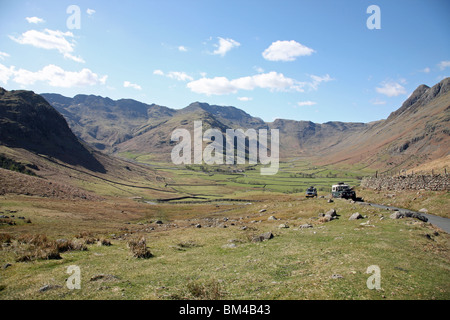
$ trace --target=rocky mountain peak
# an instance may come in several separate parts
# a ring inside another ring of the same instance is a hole
[[[423,84],[417,87],[399,109],[394,112],[392,112],[388,119],[392,119],[408,111],[413,111],[422,105],[422,106],[426,104],[432,100],[444,94],[450,90],[450,78],[446,78],[432,87],[431,88],[428,86]]]

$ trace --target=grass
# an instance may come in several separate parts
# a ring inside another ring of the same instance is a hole
[[[184,194],[208,196],[212,198],[216,198],[255,191],[270,192],[276,192],[288,194],[302,193],[313,184],[319,191],[328,192],[332,184],[344,181],[355,186],[359,185],[358,178],[370,171],[358,170],[354,171],[346,169],[324,166],[314,166],[308,162],[300,160],[281,161],[278,173],[271,176],[260,176],[261,165],[219,166],[192,165],[182,166],[176,166],[165,163],[160,163],[149,160],[141,160],[145,163],[151,164],[156,169],[170,176],[169,186],[178,192]],[[243,172],[236,171],[243,170]]]
[[[59,237],[70,239],[77,237],[86,239],[86,251],[63,251],[59,260],[36,260],[29,262],[14,262],[15,252],[11,247],[4,247],[0,252],[0,264],[12,263],[10,267],[0,271],[1,299],[268,299],[450,299],[449,235],[412,219],[392,220],[388,218],[389,212],[344,201],[329,203],[324,199],[306,199],[297,195],[270,193],[264,195],[256,193],[248,196],[253,200],[265,200],[259,202],[232,204],[197,204],[193,205],[173,204],[149,205],[129,200],[112,204],[108,202],[96,203],[97,209],[104,205],[104,209],[86,210],[90,204],[74,203],[67,209],[69,202],[54,203],[25,198],[0,200],[2,207],[34,213],[33,224],[0,227],[1,241],[6,242],[9,235],[16,239],[19,235],[47,230],[46,239],[55,240]],[[81,271],[81,290],[69,290],[65,285],[67,266],[78,265]],[[381,290],[369,290],[366,285],[367,278],[366,269],[372,265],[380,266],[381,273]],[[327,211],[334,207],[340,216],[337,220],[320,224],[317,213]],[[151,251],[151,259],[138,259],[129,247],[132,241],[140,244],[140,252]],[[252,242],[250,238],[268,231],[275,235],[273,239],[260,242]],[[368,218],[349,222],[348,216],[357,211]],[[95,241],[87,242],[90,238],[110,240],[111,246],[101,246]],[[39,293],[39,287],[53,285],[51,290]],[[300,224],[311,223],[314,228],[300,229]],[[155,224],[162,211],[164,215],[163,224]],[[64,210],[72,212],[70,221],[66,220]],[[98,275],[110,275],[99,280],[91,281]],[[290,228],[278,229],[280,223],[287,224]],[[112,213],[106,220],[101,211]],[[48,227],[46,220],[51,220],[52,229]],[[272,215],[280,220],[267,220]],[[369,222],[373,227],[359,224]]]
[[[67,200],[15,195],[0,196],[0,213],[10,215],[10,223],[0,224],[0,299],[251,299],[435,299],[448,300],[450,296],[450,274],[449,235],[427,224],[412,219],[390,220],[391,212],[343,200],[327,203],[330,185],[341,180],[356,186],[364,170],[323,166],[318,167],[301,160],[282,161],[278,175],[261,177],[258,165],[241,173],[232,172],[233,167],[207,171],[152,162],[152,158],[143,155],[123,154],[125,158],[144,159],[156,173],[148,177],[133,173],[133,183],[142,186],[156,186],[174,192],[167,193],[111,183],[98,178],[86,179],[84,175],[72,173],[80,187],[89,189],[106,196],[99,200]],[[369,201],[418,210],[425,206],[431,214],[448,215],[448,192],[406,192],[393,195],[357,188],[357,194]],[[70,290],[65,286],[68,266],[79,265],[81,272],[81,290]],[[370,265],[379,265],[381,272],[381,290],[369,290],[365,284],[370,275],[365,272]],[[202,196],[201,203],[188,202],[196,199],[185,199],[177,202],[159,203],[155,199],[189,196]],[[302,189],[314,184],[323,198],[305,199]],[[325,223],[318,215],[336,208],[339,218]],[[273,232],[274,239],[257,242],[251,240],[266,232]],[[353,221],[347,219],[355,212],[361,213],[366,219]],[[48,259],[52,252],[61,259]],[[115,171],[117,177],[129,171]],[[308,222],[313,228],[299,228]],[[38,290],[46,285],[50,287],[44,292]],[[290,228],[278,228],[283,223]],[[278,220],[268,220],[273,215]]]
[[[129,240],[127,244],[127,245],[133,254],[134,257],[138,258],[142,258],[146,259],[151,257],[153,256],[147,247],[146,239],[143,235],[139,237],[135,238]]]
[[[431,214],[448,218],[450,218],[450,212],[448,209],[450,206],[450,193],[446,191],[429,191],[423,190],[417,191],[417,190],[397,192],[391,191],[377,191],[366,189],[358,189],[357,193],[363,197],[366,201],[381,204],[390,205],[415,211],[418,211],[422,209],[426,209]]]
[[[6,249],[12,251],[16,255],[15,262],[25,262],[37,260],[47,260],[62,259],[60,253],[71,251],[82,251],[87,250],[85,242],[79,239],[69,240],[65,239],[53,240],[48,239],[45,234],[23,234],[15,239],[9,235],[2,237],[4,238],[3,242]]]

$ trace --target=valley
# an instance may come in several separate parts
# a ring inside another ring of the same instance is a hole
[[[0,169],[0,299],[99,299],[204,300],[375,299],[449,299],[450,234],[431,224],[412,217],[393,218],[394,211],[366,205],[376,203],[417,211],[425,208],[429,214],[448,218],[449,191],[410,190],[396,191],[363,189],[359,184],[364,176],[404,174],[408,172],[444,174],[448,167],[449,139],[448,131],[450,90],[448,77],[433,87],[420,86],[389,119],[368,123],[316,123],[280,119],[268,124],[234,107],[220,107],[198,102],[180,110],[130,101],[82,95],[71,98],[53,94],[38,95],[27,91],[0,91],[0,152],[5,167]],[[277,175],[260,175],[261,164],[220,165],[190,164],[175,165],[170,160],[170,133],[177,128],[191,130],[196,120],[202,120],[204,128],[280,129],[280,160]],[[331,184],[349,183],[364,202],[331,198]],[[381,289],[375,290],[367,287],[368,267],[375,265],[381,269]],[[69,265],[80,267],[81,289],[71,289],[67,286]],[[305,198],[305,192],[310,185],[317,188],[318,198]]]
[[[2,214],[16,216],[10,219],[15,225],[2,225],[1,280],[0,296],[4,299],[192,299],[255,299],[262,300],[285,299],[448,299],[448,234],[431,225],[412,218],[397,220],[389,219],[389,211],[337,199],[329,204],[326,198],[307,199],[301,194],[259,193],[246,194],[243,202],[226,201],[198,203],[155,203],[116,197],[99,200],[66,200],[7,195],[0,198]],[[33,245],[23,240],[38,233],[59,241],[80,241],[86,245],[80,252],[74,249],[62,252],[59,259],[33,259],[29,262],[18,261]],[[134,258],[127,245],[131,239],[143,235],[147,240],[147,248],[153,256],[147,259]],[[372,265],[381,267],[381,290],[368,290],[366,269]],[[70,290],[67,286],[67,267],[77,265],[81,271],[81,290]],[[319,217],[332,208],[336,210],[338,218],[325,223]],[[253,239],[264,232],[270,232],[274,238],[260,242]],[[352,221],[348,218],[358,211],[364,218]],[[446,193],[433,196],[448,202]],[[362,191],[361,195],[372,198]]]

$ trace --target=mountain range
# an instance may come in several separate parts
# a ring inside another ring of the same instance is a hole
[[[449,123],[450,115],[450,78],[446,78],[432,87],[421,85],[412,93],[399,109],[391,113],[387,119],[366,123],[340,122],[328,122],[321,124],[308,121],[299,121],[283,119],[267,122],[233,106],[220,106],[197,102],[178,110],[155,104],[147,104],[130,99],[113,100],[95,95],[80,95],[70,98],[57,94],[41,94],[55,109],[61,113],[76,136],[98,150],[112,154],[127,152],[138,154],[151,154],[157,159],[168,160],[174,143],[169,140],[174,129],[183,128],[193,131],[193,121],[202,121],[204,131],[208,128],[219,128],[223,133],[227,129],[280,129],[280,158],[285,159],[297,157],[307,158],[318,164],[340,164],[394,170],[408,168],[449,155],[450,137]]]
[[[125,162],[115,156],[127,152],[139,155],[150,155],[154,160],[170,161],[170,153],[175,143],[171,139],[171,133],[176,129],[185,128],[192,133],[194,121],[202,121],[203,129],[216,128],[224,132],[228,129],[278,129],[280,133],[280,160],[305,159],[314,164],[366,167],[383,172],[412,168],[440,162],[448,165],[450,146],[450,78],[446,78],[432,87],[421,85],[412,93],[399,109],[391,113],[388,118],[368,123],[335,122],[319,123],[283,119],[267,122],[233,106],[219,106],[196,102],[182,109],[177,110],[155,104],[147,104],[130,99],[115,100],[92,95],[80,95],[70,98],[57,94],[36,94],[30,91],[20,90],[8,91],[0,88],[0,153],[21,163],[27,163],[33,168],[39,167],[41,176],[54,175],[55,162],[79,171],[86,170],[97,178],[109,179],[113,176],[120,179],[123,175],[141,177],[148,174],[148,181],[158,181],[164,186],[164,177],[136,163]]]

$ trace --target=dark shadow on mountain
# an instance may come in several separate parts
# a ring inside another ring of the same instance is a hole
[[[42,97],[31,91],[17,90],[7,91],[0,87],[0,144],[10,147],[17,148],[21,148],[59,160],[67,164],[75,166],[81,166],[89,170],[100,173],[106,173],[104,166],[98,161],[88,147],[81,143],[78,139],[72,132],[63,116],[57,111]]]

